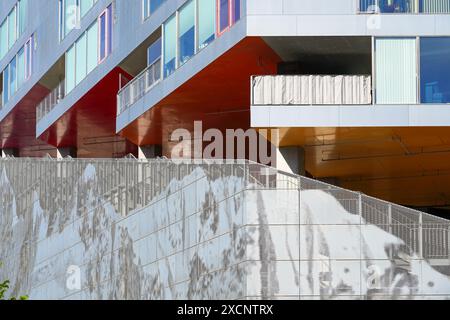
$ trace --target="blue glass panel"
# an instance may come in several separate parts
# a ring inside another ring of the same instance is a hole
[[[240,20],[241,14],[241,1],[239,0],[233,0],[233,23],[234,23]]]
[[[174,15],[164,24],[164,76],[166,77],[175,71],[176,65],[176,20]]]
[[[415,6],[414,4],[415,0],[379,0],[379,2],[380,12],[385,13],[411,13],[416,11],[414,7]]]
[[[220,5],[219,9],[220,15],[219,14],[220,22],[219,20],[220,31],[224,31],[229,25],[229,1],[227,0],[218,0],[220,1]]]
[[[180,65],[183,64],[192,57],[195,53],[195,1],[191,1],[179,11],[179,53],[180,53],[179,57]]]
[[[439,38],[421,38],[420,44],[421,74],[421,103],[450,103],[450,37],[441,37]]]
[[[151,65],[161,57],[161,38],[160,38],[154,42],[148,49],[147,58],[147,65],[149,66]]]
[[[11,61],[10,66],[10,92],[11,96],[16,92],[17,88],[17,79],[16,62],[16,58],[15,58]]]
[[[106,54],[107,56],[112,53],[113,33],[113,26],[112,21],[113,17],[112,12],[112,5],[110,5],[107,9],[107,52]]]
[[[150,13],[154,13],[162,4],[165,0],[150,0]]]
[[[9,98],[9,89],[8,91],[9,83],[9,69],[7,66],[3,73],[3,105],[4,105],[8,102]]]
[[[360,12],[371,12],[375,11],[374,9],[377,2],[377,0],[360,0],[360,6],[359,8]]]
[[[100,17],[100,56],[100,60],[103,60],[106,56],[106,13]]]

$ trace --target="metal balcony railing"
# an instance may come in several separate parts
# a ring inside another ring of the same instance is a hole
[[[254,76],[251,80],[251,85],[252,105],[367,105],[372,104],[372,98],[371,75],[268,75],[266,76]]]
[[[446,14],[450,13],[450,0],[359,0],[359,12],[364,13],[391,13],[395,14],[402,13],[408,13],[415,14],[419,13],[432,14]]]
[[[140,99],[153,87],[161,80],[161,59],[159,59],[145,69],[137,76],[123,87],[118,93],[117,100],[118,109],[117,110],[117,115],[121,114],[126,110],[132,105]]]
[[[42,101],[38,104],[36,112],[37,112],[37,121],[39,121],[53,109],[65,96],[65,82],[64,80],[59,83],[57,87],[52,90]]]

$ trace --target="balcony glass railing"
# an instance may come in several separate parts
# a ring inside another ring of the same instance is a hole
[[[252,78],[252,105],[367,105],[372,104],[372,88],[370,75],[272,75],[268,76],[256,76]]]
[[[65,88],[64,84],[65,82],[64,80],[60,82],[58,86],[54,89],[38,104],[37,109],[37,121],[39,121],[55,107],[65,96]]]
[[[414,13],[443,14],[450,13],[450,0],[359,0],[359,11],[363,13]]]
[[[141,98],[153,87],[161,80],[161,59],[159,59],[145,69],[137,76],[119,91],[117,99],[119,100],[117,102],[118,106],[117,115],[121,114],[137,101]]]

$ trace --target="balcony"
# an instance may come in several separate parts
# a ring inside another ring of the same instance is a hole
[[[416,13],[433,14],[446,14],[450,13],[450,0],[360,0],[359,5],[359,12],[364,13],[391,13],[396,14],[403,13],[418,14]]]
[[[65,82],[64,80],[59,83],[57,87],[52,90],[38,105],[37,108],[37,121],[39,121],[53,109],[65,96]]]
[[[140,99],[150,90],[161,80],[161,59],[159,59],[145,69],[138,75],[132,80],[128,83],[118,92],[117,103],[117,115],[119,115],[125,111],[136,102]]]
[[[278,75],[274,76],[258,76],[252,77],[252,106],[273,105],[368,105],[372,104],[372,88],[370,75]]]

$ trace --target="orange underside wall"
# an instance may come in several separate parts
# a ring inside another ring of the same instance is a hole
[[[68,147],[75,147],[77,150],[77,157],[82,158],[99,158],[122,157],[130,153],[136,154],[136,147],[122,138],[115,134],[115,127],[117,108],[116,98],[119,87],[119,78],[120,74],[130,77],[123,69],[117,67],[100,81],[47,130],[38,138],[47,143],[61,148]]]
[[[240,128],[247,130],[250,125],[250,76],[262,74],[276,74],[278,62],[281,60],[261,38],[247,37],[181,86],[172,93],[133,122],[122,131],[121,135],[138,145],[162,144],[164,155],[170,156],[172,149],[177,142],[170,142],[170,135],[175,129],[183,128],[192,132],[195,120],[202,120],[204,131],[210,128],[216,128],[222,130]]]
[[[41,141],[36,139],[36,105],[50,92],[47,88],[39,84],[36,84],[1,122],[0,125],[1,147],[3,149],[14,149],[18,150],[18,155],[22,157],[41,157],[49,154],[53,156],[56,152],[55,148]]]

